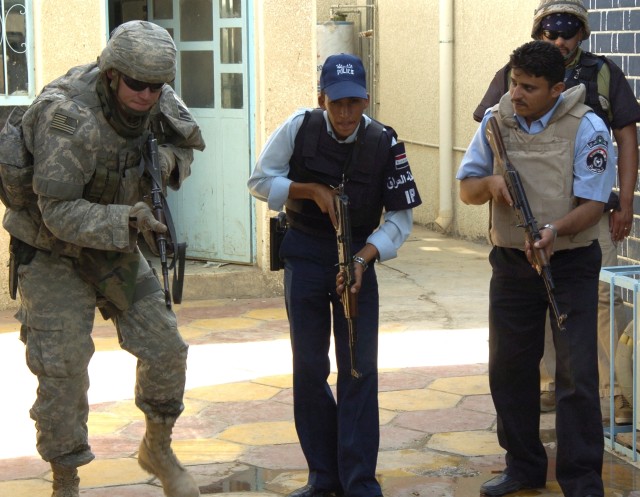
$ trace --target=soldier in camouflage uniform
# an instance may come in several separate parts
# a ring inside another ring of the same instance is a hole
[[[134,402],[145,414],[146,430],[137,459],[141,467],[159,478],[168,497],[191,497],[200,495],[197,484],[177,459],[170,446],[173,425],[182,412],[188,346],[178,332],[175,314],[166,305],[160,283],[136,247],[139,232],[166,232],[166,226],[156,220],[144,199],[151,184],[140,166],[143,147],[151,130],[160,144],[159,156],[164,183],[176,189],[189,174],[194,151],[205,148],[198,125],[168,83],[175,78],[176,48],[167,30],[146,21],[131,21],[116,28],[97,62],[77,67],[46,86],[21,119],[26,154],[33,164],[32,190],[7,209],[3,224],[16,244],[19,261],[18,286],[22,304],[16,316],[21,323],[21,338],[26,345],[27,366],[38,378],[37,398],[30,412],[37,429],[37,450],[53,469],[53,497],[72,497],[80,495],[77,468],[95,458],[88,443],[88,365],[94,351],[91,335],[96,306],[115,323],[121,347],[138,358]],[[19,193],[4,190],[4,196]]]

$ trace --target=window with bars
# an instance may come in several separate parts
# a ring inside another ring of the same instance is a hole
[[[1,27],[0,50],[0,58],[2,62],[2,71],[0,75],[0,105],[23,105],[29,103],[33,96],[32,52],[33,48],[32,33],[31,0],[0,0],[0,23]]]

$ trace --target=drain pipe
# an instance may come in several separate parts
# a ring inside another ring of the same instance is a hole
[[[453,219],[452,189],[453,173],[453,131],[452,123],[453,101],[453,0],[439,0],[439,53],[440,71],[439,88],[440,98],[439,133],[440,137],[439,156],[440,167],[439,182],[439,213],[435,223],[443,232],[447,231]]]

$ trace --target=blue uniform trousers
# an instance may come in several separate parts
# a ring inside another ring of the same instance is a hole
[[[490,343],[489,372],[491,392],[498,416],[497,432],[500,444],[506,451],[506,474],[534,487],[545,486],[547,472],[547,456],[539,435],[540,414],[539,403],[540,387],[539,364],[544,350],[545,319],[548,303],[543,280],[527,261],[523,251],[495,246],[489,256],[493,271],[490,287],[490,306],[489,315]],[[556,475],[565,497],[604,496],[601,476],[603,457],[603,429],[599,403],[597,345],[598,278],[601,258],[600,248],[596,240],[590,247],[559,251],[552,256],[551,265],[559,311],[567,313],[566,331],[560,331],[553,316],[551,317],[556,355],[556,420],[557,452]]]
[[[313,236],[292,228],[285,235],[280,253],[285,262],[285,299],[289,322],[293,357],[293,382],[295,423],[300,443],[309,467],[309,483],[319,489],[344,491],[345,497],[375,497],[383,494],[375,477],[379,442],[379,430],[377,362],[379,303],[377,280],[373,263],[365,273],[358,301],[356,364],[362,378],[356,379],[352,377],[347,323],[340,299],[335,290],[338,269],[336,239]],[[335,397],[327,381],[330,371],[329,353],[332,325],[333,329],[338,378]],[[354,246],[354,253],[360,247]]]

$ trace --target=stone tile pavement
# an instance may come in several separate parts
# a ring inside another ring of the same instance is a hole
[[[479,495],[479,485],[503,468],[504,453],[497,443],[495,432],[496,419],[488,388],[486,311],[489,274],[487,245],[457,240],[417,227],[397,259],[378,266],[381,290],[380,389],[381,444],[377,471],[386,497],[465,497]],[[203,300],[189,299],[176,308],[180,329],[190,346],[185,410],[174,431],[174,450],[198,480],[202,495],[214,494],[253,497],[285,495],[306,482],[306,467],[292,423],[291,364],[287,322],[282,298],[218,299],[202,294]],[[94,332],[96,352],[90,366],[90,442],[97,459],[80,470],[82,497],[162,497],[159,483],[139,468],[135,458],[145,422],[132,401],[135,360],[118,347],[114,327],[97,316]],[[24,349],[18,338],[17,325],[9,310],[0,312],[0,497],[42,497],[51,495],[50,468],[36,454],[34,428],[28,414],[37,383],[24,364]],[[626,458],[606,452],[604,472],[607,497],[640,497],[640,470]],[[543,415],[540,428],[551,460],[547,488],[512,495],[550,497],[562,496],[552,470],[555,459],[554,413]]]

